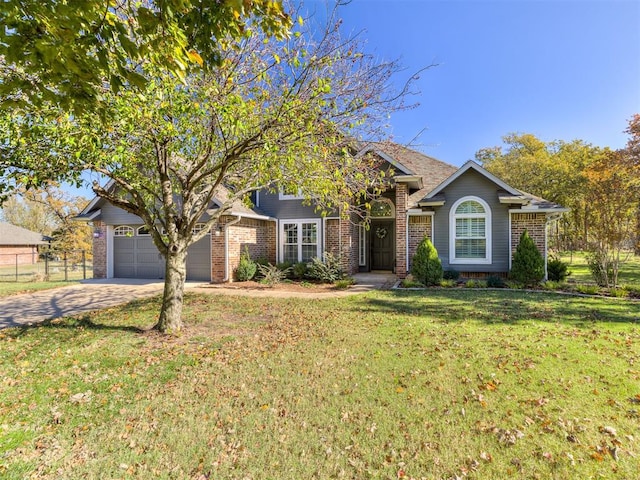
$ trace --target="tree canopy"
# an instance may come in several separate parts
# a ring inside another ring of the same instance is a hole
[[[220,45],[230,39],[241,38],[249,28],[258,27],[267,34],[285,38],[292,23],[280,0],[146,0],[140,1],[118,0],[7,0],[0,3],[0,109],[12,109],[16,106],[35,105],[51,102],[58,103],[65,109],[73,109],[78,113],[96,106],[108,90],[116,92],[125,87],[143,87],[148,80],[141,64],[153,64],[170,72],[182,79],[195,67],[207,70],[217,67],[222,57],[219,51]]]

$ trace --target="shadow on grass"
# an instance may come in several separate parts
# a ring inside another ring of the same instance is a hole
[[[17,338],[31,332],[51,330],[62,331],[81,331],[86,330],[110,332],[122,332],[140,334],[146,333],[150,330],[134,326],[124,325],[117,325],[94,322],[88,314],[81,317],[66,317],[59,319],[50,319],[34,324],[13,327],[8,329],[3,332],[6,336],[13,338]]]
[[[640,303],[616,299],[567,296],[544,292],[535,292],[512,290],[449,289],[429,289],[421,291],[389,291],[382,295],[362,297],[355,308],[360,312],[388,314],[390,316],[402,316],[423,317],[446,323],[465,321],[476,321],[488,324],[512,324],[524,321],[537,321],[566,324],[578,327],[590,327],[597,323],[625,323],[640,324]]]

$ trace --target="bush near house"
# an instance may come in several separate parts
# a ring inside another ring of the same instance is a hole
[[[415,279],[428,286],[439,285],[443,277],[443,271],[441,262],[438,256],[438,252],[430,240],[425,237],[418,246],[415,254],[412,260],[411,272]]]
[[[532,286],[538,284],[544,277],[544,260],[541,254],[537,248],[533,240],[529,235],[526,229],[521,234],[520,239],[513,258],[512,267],[509,275],[511,279],[527,286]]]

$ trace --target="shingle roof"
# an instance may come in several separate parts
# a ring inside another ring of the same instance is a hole
[[[409,198],[409,207],[416,206],[418,202],[429,192],[458,170],[458,168],[417,151],[408,148],[397,144],[387,142],[371,144],[374,150],[380,150],[408,169],[414,174],[422,177],[423,183],[423,188],[418,191],[411,194]]]
[[[27,246],[49,244],[50,238],[38,233],[4,222],[0,222],[0,245],[10,245],[14,246],[19,245],[25,245]]]

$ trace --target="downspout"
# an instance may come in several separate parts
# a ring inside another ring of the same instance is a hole
[[[409,269],[409,218],[410,214],[408,210],[408,208],[406,212],[405,231],[405,271],[406,269],[405,276],[406,276],[410,270]]]
[[[223,279],[223,283],[229,282],[230,277],[229,266],[229,245],[228,228],[236,224],[241,221],[243,215],[237,215],[236,219],[224,224],[223,228],[224,232],[224,239],[225,245],[224,249],[225,267],[225,275]]]

